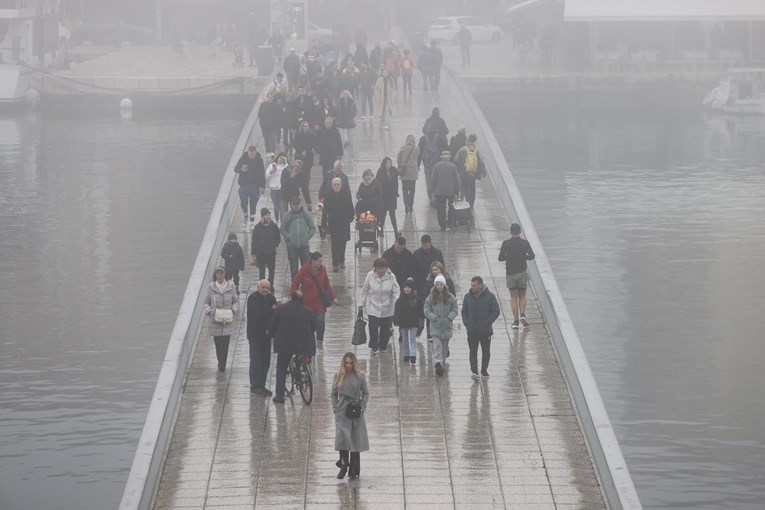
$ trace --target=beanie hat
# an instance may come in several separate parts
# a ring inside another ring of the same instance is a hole
[[[232,232],[228,234],[228,241],[230,241],[236,239],[237,239],[237,237],[236,233]]]
[[[447,150],[445,150],[441,152],[441,158],[451,158],[451,152]]]
[[[441,284],[446,285],[446,280],[444,276],[443,275],[439,275],[435,278],[434,283],[434,285],[438,283],[443,283]]]
[[[414,289],[416,288],[414,280],[411,278],[409,278],[404,282],[403,287],[408,287]]]
[[[261,217],[268,216],[266,215],[271,215],[271,213],[268,208],[262,208],[260,212]]]

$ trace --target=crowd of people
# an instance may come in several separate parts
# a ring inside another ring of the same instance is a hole
[[[326,71],[336,77],[327,79],[323,67],[309,65],[319,57],[310,50],[297,61],[297,69],[288,69],[294,50],[284,60],[285,74],[279,72],[259,113],[267,155],[265,159],[252,144],[236,163],[244,229],[252,230],[249,264],[259,268],[258,288],[246,298],[247,335],[250,345],[250,392],[258,397],[272,396],[275,403],[284,404],[289,360],[296,354],[312,356],[323,347],[327,310],[338,302],[321,252],[310,250],[310,242],[317,232],[323,239],[330,236],[332,272],[345,270],[345,256],[353,222],[363,214],[373,214],[381,228],[389,217],[396,241],[373,263],[362,284],[357,308],[368,320],[370,356],[388,352],[397,327],[403,363],[417,367],[417,338],[425,334],[432,347],[433,369],[438,378],[446,373],[455,321],[459,314],[466,329],[472,380],[487,379],[493,326],[500,314],[500,304],[481,276],[474,276],[459,308],[456,290],[443,256],[428,234],[421,235],[419,247],[412,252],[397,227],[398,195],[403,194],[405,215],[412,212],[420,168],[424,168],[427,192],[442,231],[449,228],[453,199],[463,196],[473,210],[476,181],[487,172],[477,145],[477,137],[461,127],[449,140],[449,128],[436,107],[425,121],[419,142],[409,134],[395,157],[382,157],[378,170],[364,169],[354,200],[341,157],[350,145],[357,112],[354,97],[365,96],[360,85],[375,82],[372,94],[376,101],[362,101],[362,116],[368,105],[370,118],[376,108],[383,120],[393,111],[398,76],[404,76],[403,94],[411,93],[411,80],[405,76],[429,54],[424,48],[416,63],[408,51],[399,53],[392,43],[383,51],[378,44],[368,56],[362,46]],[[358,360],[352,352],[346,353],[333,383],[331,398],[335,413],[338,478],[360,476],[359,452],[368,449],[364,412],[370,391]],[[225,371],[233,319],[240,313],[239,272],[245,269],[245,256],[235,233],[231,233],[221,253],[225,265],[216,269],[205,300],[209,331],[214,338],[219,371]],[[511,225],[511,238],[502,244],[498,259],[505,262],[515,328],[530,326],[525,314],[526,264],[535,257],[529,243],[520,237],[520,224]],[[289,301],[281,305],[273,295],[278,246],[285,241],[290,273]],[[322,176],[315,209],[308,186],[313,165],[321,166]],[[277,353],[275,392],[265,387],[272,351]],[[254,211],[265,190],[269,190],[273,212],[263,207],[256,223]],[[361,406],[360,415],[348,416],[345,409],[355,402]],[[427,73],[424,86],[438,86],[438,79]],[[376,80],[360,78],[378,68]],[[388,60],[402,58],[391,70]],[[318,227],[313,214],[321,217]],[[480,369],[477,353],[482,350]]]

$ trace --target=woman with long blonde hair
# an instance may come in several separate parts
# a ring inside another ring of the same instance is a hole
[[[335,465],[341,469],[336,478],[343,479],[347,473],[351,480],[359,478],[360,469],[360,452],[369,450],[368,436],[364,416],[369,397],[369,393],[365,376],[356,356],[352,352],[348,352],[343,355],[341,364],[333,382],[331,398],[335,419],[336,432],[335,437],[335,450],[340,451],[340,458]],[[361,406],[361,415],[357,417],[349,416],[346,410],[351,402],[358,402]]]

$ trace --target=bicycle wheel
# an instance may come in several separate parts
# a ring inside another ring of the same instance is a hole
[[[306,405],[310,405],[312,401],[313,393],[312,378],[311,374],[310,365],[306,364],[301,364],[300,370],[301,372],[299,388],[300,393],[303,400]]]
[[[299,379],[299,368],[297,367],[294,359],[291,359],[287,371],[290,376],[291,383],[290,384],[290,389],[286,393],[291,396],[295,394],[295,387],[300,384]]]

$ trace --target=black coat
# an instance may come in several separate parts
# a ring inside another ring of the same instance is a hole
[[[316,353],[315,333],[317,325],[316,315],[312,310],[299,301],[292,300],[280,306],[274,314],[271,323],[270,332],[274,339],[274,351],[281,354],[300,354],[312,356]]]
[[[320,104],[315,106],[314,111],[314,120],[313,124],[319,126],[319,131],[323,129],[324,123],[327,116],[337,119],[337,111],[335,106],[327,106]]]
[[[359,214],[362,212],[369,211],[379,218],[384,210],[383,203],[383,191],[382,186],[379,181],[374,180],[367,186],[363,181],[359,186],[356,196],[357,200],[356,209],[356,213]]]
[[[315,147],[315,139],[313,134],[310,131],[306,133],[300,132],[296,132],[293,139],[294,158],[302,161],[306,164],[306,160],[312,161]]]
[[[430,266],[434,261],[438,261],[442,264],[444,264],[443,256],[441,251],[435,247],[431,247],[431,249],[427,252],[420,248],[416,249],[413,255],[415,266],[414,278],[415,282],[422,283],[426,278],[430,268]]]
[[[378,72],[381,64],[382,58],[382,50],[380,47],[376,47],[371,50],[369,56],[369,60],[370,68],[376,72]]]
[[[290,200],[300,195],[301,189],[306,204],[311,204],[311,200],[309,190],[308,173],[304,170],[293,176],[291,170],[285,169],[281,178],[281,193],[285,200]]]
[[[275,297],[270,293],[264,296],[255,290],[247,299],[247,337],[250,342],[270,342],[270,335],[269,333],[270,323],[275,311],[273,307],[276,303]]]
[[[255,158],[250,159],[248,152],[245,151],[243,155],[242,155],[235,166],[234,171],[239,174],[238,183],[240,186],[245,185],[256,185],[260,188],[265,188],[265,169],[263,160],[260,153],[256,152]],[[247,164],[247,172],[242,172],[242,166]]]
[[[355,122],[355,118],[357,114],[357,108],[354,99],[340,99],[337,106],[337,113],[336,126],[339,128],[344,128],[351,129],[356,127]]]
[[[292,115],[293,127],[298,128],[300,119],[307,121],[313,125],[315,114],[315,109],[313,100],[309,95],[301,96],[299,95],[292,100]]]
[[[260,105],[258,113],[258,118],[261,129],[264,133],[268,133],[279,128],[281,125],[281,105],[273,100],[264,102]]]
[[[342,190],[338,196],[332,190],[325,196],[323,208],[322,223],[322,227],[328,231],[333,240],[344,241],[350,240],[351,236],[351,230],[350,225],[354,219],[354,209],[350,195]]]
[[[395,210],[397,207],[397,199],[399,191],[398,172],[396,168],[392,166],[389,171],[382,167],[377,170],[376,180],[381,183],[383,191],[383,205],[386,210]]]
[[[274,256],[276,253],[277,248],[281,241],[281,234],[278,226],[273,221],[266,225],[261,221],[256,224],[253,229],[251,243],[251,255],[258,257]]]
[[[322,127],[316,132],[315,143],[315,149],[319,156],[319,165],[331,167],[337,159],[343,158],[343,145],[341,136],[339,130],[335,127],[328,129]]]
[[[467,136],[463,133],[458,133],[452,137],[450,141],[449,148],[453,160],[456,156],[458,151],[467,144]]]
[[[394,319],[394,323],[401,328],[415,328],[419,327],[420,319],[424,318],[423,309],[418,299],[412,301],[403,291],[395,304]]]
[[[432,132],[439,133],[439,134],[448,135],[449,131],[444,119],[439,116],[430,116],[425,122],[423,126],[422,133],[425,134]]]
[[[331,181],[335,178],[340,178],[342,182],[341,191],[346,194],[349,199],[351,199],[351,195],[348,177],[344,172],[339,175],[335,175],[334,168],[325,174],[319,189],[319,199],[320,201],[326,197],[331,191]]]
[[[245,269],[244,260],[244,255],[241,246],[237,243],[226,242],[223,247],[221,252],[221,256],[224,260],[226,272],[231,273],[231,272]]]
[[[389,268],[395,275],[400,287],[402,287],[406,280],[411,277],[414,278],[414,272],[415,270],[412,252],[407,249],[400,253],[396,253],[395,248],[391,247],[383,253],[382,257],[388,261]]]
[[[288,80],[291,87],[295,86],[300,75],[300,59],[297,54],[291,53],[285,57],[283,63],[283,67]]]

